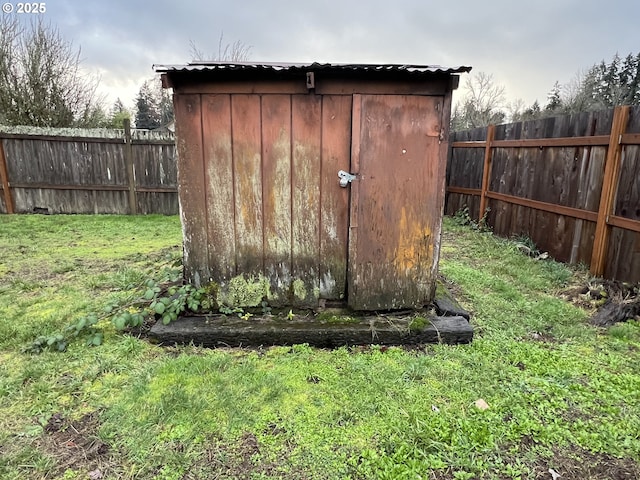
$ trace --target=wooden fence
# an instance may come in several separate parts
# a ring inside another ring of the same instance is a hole
[[[110,136],[98,136],[94,133],[84,134],[89,136],[80,136],[78,131],[65,132],[61,135],[40,131],[36,133],[12,133],[0,132],[0,213],[23,213],[34,212],[53,213],[176,214],[178,210],[177,177],[174,141],[170,135],[131,131],[126,124],[125,130]]]
[[[481,128],[452,134],[447,172],[446,214],[452,215],[466,206],[473,217],[479,219],[484,215],[495,233],[502,236],[528,236],[542,250],[547,251],[557,260],[573,263],[584,262],[593,274],[630,282],[640,282],[640,107],[624,107],[612,110]]]

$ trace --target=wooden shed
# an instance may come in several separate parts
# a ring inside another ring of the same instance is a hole
[[[471,68],[416,65],[233,63],[209,62],[154,67],[163,75],[163,86],[173,89],[177,137],[179,194],[184,240],[184,269],[186,281],[199,285],[215,282],[220,302],[241,307],[260,305],[310,307],[341,302],[356,310],[387,310],[422,307],[432,300],[438,263],[452,90],[458,86],[458,74]]]

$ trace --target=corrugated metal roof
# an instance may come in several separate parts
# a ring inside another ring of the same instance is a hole
[[[201,71],[205,72],[218,71],[289,71],[293,72],[301,70],[308,71],[343,71],[364,72],[368,71],[375,72],[405,72],[421,74],[436,73],[452,74],[457,73],[469,72],[472,67],[466,66],[445,67],[436,65],[394,64],[359,64],[337,63],[291,63],[269,62],[211,62],[194,62],[183,65],[154,65],[154,70],[159,73],[176,72],[188,72]]]

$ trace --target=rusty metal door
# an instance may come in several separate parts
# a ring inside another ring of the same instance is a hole
[[[351,173],[357,174],[351,185],[351,203],[349,223],[348,306],[358,310],[380,310],[421,307],[430,300],[436,268],[437,253],[434,257],[441,218],[441,204],[438,200],[441,174],[439,156],[443,103],[443,97],[399,95],[354,95],[353,106]]]

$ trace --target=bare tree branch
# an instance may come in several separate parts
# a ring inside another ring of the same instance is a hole
[[[80,48],[75,49],[71,43],[64,40],[57,28],[40,20],[32,23],[29,28],[22,28],[15,22],[4,18],[0,23],[0,120],[7,124],[56,127],[89,126],[97,120],[102,109],[100,100],[96,94],[99,79],[83,72],[81,68]]]
[[[503,110],[505,106],[505,90],[504,86],[496,84],[492,75],[480,71],[478,74],[468,77],[465,84],[466,93],[461,102],[455,106],[452,116],[452,126],[453,130],[462,130],[484,126],[492,123],[494,124],[503,122],[505,118],[505,114]]]
[[[204,61],[218,61],[241,62],[245,62],[249,60],[252,46],[249,46],[238,40],[230,44],[224,42],[224,33],[221,33],[218,43],[217,53],[212,53],[208,54],[198,47],[193,40],[190,40],[190,54],[193,62]]]

